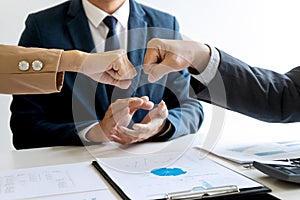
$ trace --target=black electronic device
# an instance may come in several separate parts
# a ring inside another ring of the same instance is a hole
[[[260,162],[254,161],[253,164],[254,167],[264,173],[270,176],[284,181],[296,183],[300,184],[300,158],[294,158],[292,159],[280,160],[269,162]]]

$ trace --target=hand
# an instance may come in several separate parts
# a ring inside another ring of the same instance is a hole
[[[210,58],[210,50],[208,46],[204,44],[192,41],[175,40],[155,39],[151,39],[147,45],[147,49],[144,60],[144,72],[149,75],[148,79],[150,83],[158,80],[168,73],[173,72],[179,71],[190,67],[194,68],[200,73],[204,70],[208,63]]]
[[[133,125],[132,129],[130,129],[124,126],[118,126],[111,138],[114,141],[123,144],[127,144],[144,141],[145,140],[161,132],[165,128],[165,124],[168,114],[168,110],[166,105],[164,101],[161,101],[158,106],[158,107],[150,111],[140,123],[137,123]]]
[[[92,128],[87,134],[86,137],[89,140],[95,142],[102,142],[110,140],[111,138],[112,131],[118,126],[128,126],[135,112],[140,109],[151,110],[154,106],[153,102],[149,101],[149,97],[144,96],[140,98],[135,97],[124,99],[119,99],[115,101],[115,102],[111,104],[106,112],[104,117],[100,123]]]
[[[123,89],[127,89],[131,84],[131,80],[137,73],[135,69],[128,59],[126,51],[120,49],[117,50],[100,53],[89,54],[84,61],[81,69],[81,73],[87,75],[97,81],[107,84],[113,85],[119,87]]]

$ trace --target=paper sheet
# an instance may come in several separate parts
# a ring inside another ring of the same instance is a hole
[[[86,191],[99,190],[108,189],[96,170],[92,167],[90,163],[85,162],[81,163],[49,166],[30,168],[0,171],[0,200],[13,199],[22,199],[49,195],[62,194]]]
[[[212,151],[214,154],[242,164],[248,163],[252,163],[254,161],[268,161],[281,159],[292,158],[300,158],[300,140],[290,140],[288,141],[269,142],[257,143],[252,143],[240,145],[236,144],[235,145],[231,144],[226,144],[220,145]]]
[[[59,195],[42,197],[26,199],[29,200],[111,200],[118,199],[109,191],[111,190],[99,190],[97,191],[92,191],[81,193],[76,193]]]
[[[165,198],[166,193],[182,191],[191,189],[194,187],[200,187],[204,189],[222,186],[234,185],[240,188],[256,187],[263,186],[258,183],[220,165],[208,159],[204,159],[199,156],[199,151],[191,150],[179,158],[177,153],[163,153],[156,155],[151,155],[147,154],[143,156],[108,158],[97,159],[102,167],[120,188],[127,194],[130,199],[152,199]],[[174,161],[172,162],[166,163],[169,159]],[[158,166],[158,162],[162,162],[160,166]],[[177,157],[176,162],[172,159]],[[137,169],[136,174],[133,169]],[[130,167],[131,169],[126,172]]]

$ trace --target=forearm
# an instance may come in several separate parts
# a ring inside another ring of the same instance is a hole
[[[185,102],[187,103],[180,106],[182,107],[170,110],[169,114],[168,119],[171,123],[173,128],[173,133],[169,139],[171,139],[179,137],[184,135],[197,133],[202,124],[204,117],[204,115],[202,107],[199,101],[195,101]]]
[[[284,74],[280,74],[266,69],[252,67],[245,63],[219,50],[221,56],[221,60],[217,75],[215,77],[207,87],[198,94],[198,98],[220,106],[263,121],[272,122],[290,122],[299,120],[299,114],[300,108],[299,104],[295,103],[300,101],[299,90],[292,79],[288,76]]]
[[[76,50],[71,50],[67,51],[63,51],[59,65],[58,70],[58,71],[63,72],[67,71],[72,72],[81,72],[82,70],[83,64],[86,59],[88,55],[88,53],[83,52]]]

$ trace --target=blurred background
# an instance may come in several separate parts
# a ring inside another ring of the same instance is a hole
[[[180,32],[190,39],[199,41],[213,45],[253,66],[257,66],[274,70],[281,73],[286,72],[292,68],[300,65],[299,46],[300,48],[300,28],[299,24],[300,18],[300,14],[299,10],[300,4],[299,0],[194,0],[174,0],[170,1],[154,0],[139,0],[137,1],[169,13],[176,16],[180,25]],[[224,123],[218,139],[239,142],[246,140],[276,140],[281,139],[285,140],[295,138],[300,140],[300,127],[299,123],[289,124],[268,124],[230,111],[226,111]],[[24,28],[24,24],[27,14],[47,8],[65,1],[59,0],[28,0],[24,1],[16,0],[10,0],[8,1],[0,1],[0,28],[1,26],[0,41],[1,44],[17,45],[20,35]],[[9,126],[10,111],[9,106],[12,99],[10,95],[0,95],[0,151],[10,151],[14,149],[11,144],[11,132]],[[206,116],[203,126],[200,131],[200,133],[206,134],[213,124],[213,106],[203,103]]]

